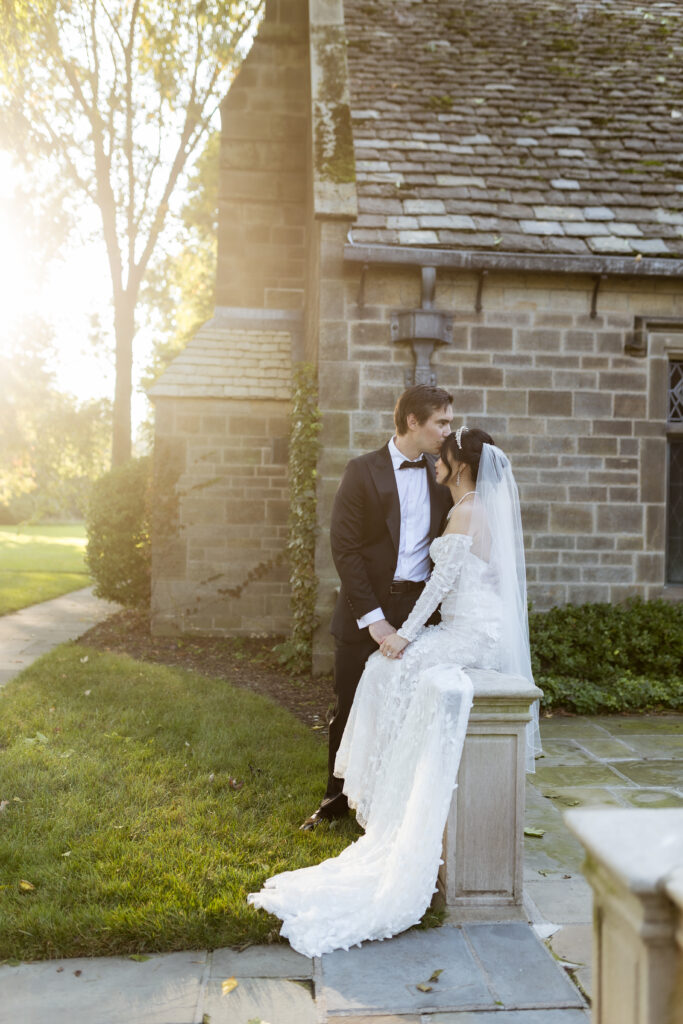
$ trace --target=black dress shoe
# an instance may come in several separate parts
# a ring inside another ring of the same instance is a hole
[[[308,817],[300,827],[300,830],[307,831],[313,831],[323,820],[329,820],[326,815],[321,814],[319,810],[316,810],[312,815]]]
[[[300,830],[309,831],[313,830],[324,820],[330,821],[345,817],[348,813],[348,808],[344,807],[342,810],[335,812],[326,808],[319,808],[309,817],[308,817],[300,827]]]

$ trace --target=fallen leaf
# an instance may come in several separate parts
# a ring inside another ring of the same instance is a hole
[[[87,689],[89,690],[84,691],[84,695],[87,696],[91,695],[91,689]]]
[[[434,982],[438,982],[440,976],[442,972],[443,974],[443,969],[436,969],[431,975],[427,981]]]
[[[15,796],[13,799],[13,802],[21,803],[24,801],[20,798]]]
[[[56,969],[56,973],[60,973],[64,971],[64,969],[61,965],[60,967]]]
[[[71,856],[71,852],[70,850],[65,852],[60,856],[65,857],[69,857]]]
[[[215,773],[211,772],[209,775],[209,780],[210,782],[214,782],[215,778]]]
[[[238,987],[238,983],[234,976],[222,981],[222,995],[228,994]]]
[[[545,830],[538,828],[525,827],[524,830],[524,835],[532,837],[541,837],[545,834]]]
[[[23,879],[19,881],[19,888],[21,891],[28,892],[35,890],[35,886],[30,882]]]
[[[82,970],[80,969],[78,969],[73,972],[74,976],[79,977],[82,975]]]
[[[420,983],[416,985],[416,989],[422,992],[428,992],[432,991],[432,986],[425,983]]]
[[[89,657],[87,655],[82,658],[79,659],[81,664],[84,664],[88,662],[89,661]]]
[[[128,959],[138,962],[144,962],[150,960],[150,956],[142,954],[131,954]]]

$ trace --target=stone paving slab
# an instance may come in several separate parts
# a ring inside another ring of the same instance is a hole
[[[434,1013],[438,1011],[493,1010],[528,1007],[584,1007],[583,999],[526,923],[510,922],[501,924],[477,923],[425,932],[414,931],[380,943],[365,943],[362,947],[328,954],[322,958],[322,1006],[332,1020],[386,1011],[396,1014]],[[437,983],[427,981],[435,970],[442,970]],[[416,986],[422,983],[431,984],[431,992],[420,991]]]
[[[341,950],[322,956],[322,985],[321,1002],[328,1015],[386,1012],[399,1013],[423,1012],[429,1009],[480,1008],[495,1008],[495,999],[489,990],[485,977],[475,960],[461,929],[447,925],[439,930],[412,931],[382,942],[370,942],[346,951]],[[421,992],[415,987],[426,982],[436,969],[444,971],[430,992]]]
[[[674,714],[653,715],[653,714],[625,716],[602,716],[586,720],[588,724],[596,725],[610,734],[618,738],[624,737],[628,743],[628,734],[650,734],[655,733],[662,734],[671,733],[679,735],[683,734],[683,714]]]
[[[565,924],[588,923],[592,922],[592,890],[586,881],[579,875],[567,879],[547,878],[536,880],[528,880],[525,884],[525,891],[534,902],[545,919],[550,922]]]
[[[193,1024],[207,961],[207,953],[191,952],[152,956],[148,961],[138,962],[122,957],[62,960],[0,967],[0,1024],[137,1024]]]
[[[578,741],[571,739],[543,739],[543,757],[536,762],[536,770],[552,765],[560,764],[564,765],[595,764],[594,760],[586,750],[582,748]],[[586,743],[597,743],[606,741],[588,739]]]
[[[586,786],[593,785],[615,785],[622,779],[618,772],[608,764],[595,762],[591,764],[569,765],[550,765],[546,767],[542,764],[537,766],[536,772],[531,780],[532,784],[543,791],[551,787],[574,785]]]
[[[620,794],[622,790],[615,786],[606,787],[588,786],[561,786],[544,790],[544,796],[554,804],[559,809],[565,809],[569,807],[585,806],[624,807],[624,801]],[[626,785],[625,780],[615,780],[615,782],[621,781]]]
[[[313,975],[313,960],[296,952],[288,945],[250,946],[241,952],[230,949],[215,950],[211,956],[210,978],[223,980],[228,977],[243,978],[274,978],[311,979]]]
[[[228,994],[222,993],[222,981],[209,981],[201,1006],[202,1013],[196,1024],[201,1024],[202,1018],[210,1020],[211,1024],[246,1024],[255,1019],[273,1024],[318,1024],[318,1018],[312,994],[310,983],[278,978],[248,978],[239,981],[238,986]]]
[[[469,924],[465,926],[465,931],[480,963],[486,972],[491,989],[496,993],[496,1001],[508,1008],[570,1006],[582,1006],[582,1001],[578,996],[575,988],[535,936],[526,923],[506,923],[502,924]]]
[[[346,1016],[337,1018],[338,1024],[423,1024],[423,1021],[433,1020],[433,1016],[421,1015],[399,1015],[391,1014],[390,1015],[354,1016],[350,1017]]]
[[[428,1016],[429,1024],[590,1024],[590,1014],[589,1010],[569,1009],[541,1009],[539,1010],[517,1010],[485,1012],[439,1013]],[[421,1024],[427,1024],[425,1019]]]
[[[582,737],[600,739],[609,738],[609,733],[601,724],[604,719],[593,720],[587,717],[559,715],[541,719],[540,725],[543,742],[553,739],[578,739]]]
[[[683,730],[680,735],[664,733],[653,735],[630,734],[622,741],[614,742],[622,742],[633,750],[636,759],[655,760],[679,759],[683,760]]]
[[[662,789],[639,789],[618,790],[616,791],[625,806],[652,808],[683,807],[683,794],[678,795],[675,791],[666,788]]]
[[[663,761],[637,762],[629,762],[620,766],[620,771],[630,780],[637,785],[650,787],[655,786],[667,787],[671,786],[683,790],[683,760]]]
[[[622,760],[632,760],[636,756],[632,747],[622,740],[611,737],[600,738],[588,737],[581,737],[574,741],[569,741],[568,746],[576,746],[581,750],[595,757],[613,762],[618,762]]]

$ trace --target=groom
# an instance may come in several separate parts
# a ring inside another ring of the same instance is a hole
[[[393,412],[397,434],[382,448],[349,461],[334,501],[331,525],[331,548],[341,587],[330,627],[335,641],[334,683],[336,703],[329,729],[328,786],[319,808],[300,827],[312,831],[322,820],[341,817],[348,812],[348,802],[342,791],[343,781],[333,775],[335,758],[365,663],[384,637],[394,632],[408,616],[430,573],[429,544],[438,534],[451,501],[449,490],[435,483],[433,458],[452,429],[452,396],[441,388],[417,384],[402,393]]]

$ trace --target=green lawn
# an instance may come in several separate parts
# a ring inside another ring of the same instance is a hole
[[[352,819],[303,834],[297,826],[318,802],[326,773],[326,750],[321,738],[273,702],[219,680],[68,644],[41,659],[8,685],[0,696],[0,801],[7,801],[0,816],[0,959],[33,959],[219,947],[275,939],[280,927],[277,919],[246,905],[245,896],[275,872],[311,864],[339,851],[359,833]]]
[[[61,595],[88,585],[90,581],[84,559],[86,540],[85,527],[81,524],[68,525],[0,526],[0,615]]]

